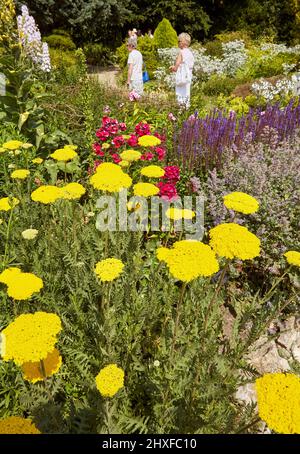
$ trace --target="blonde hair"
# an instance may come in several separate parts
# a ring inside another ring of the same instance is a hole
[[[179,34],[178,39],[179,41],[183,41],[188,45],[186,46],[190,46],[191,42],[191,36],[187,33],[181,33],[182,34]]]

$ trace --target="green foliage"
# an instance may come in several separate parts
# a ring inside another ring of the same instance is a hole
[[[222,93],[225,95],[228,95],[233,91],[237,84],[236,80],[233,78],[228,76],[215,74],[211,76],[208,80],[208,81],[203,84],[203,93],[208,96],[214,96],[218,95]]]
[[[111,49],[107,47],[100,43],[87,43],[83,45],[83,50],[86,57],[87,64],[92,65],[99,65],[104,66],[110,63],[111,63],[112,57]]]
[[[43,40],[47,42],[50,47],[53,48],[72,51],[76,49],[76,45],[75,44],[70,37],[61,35],[62,34],[53,34],[43,38]]]
[[[213,41],[209,41],[205,42],[204,46],[206,49],[206,53],[214,57],[220,58],[224,55],[223,54],[222,44],[220,40],[211,40]]]
[[[150,77],[152,78],[153,77],[153,73],[157,68],[159,64],[158,60],[156,44],[155,45],[154,39],[152,39],[147,35],[143,36],[145,37],[140,37],[138,40],[138,50],[142,53],[143,59]]]
[[[74,52],[75,51],[65,51],[57,49],[50,49],[50,55],[53,71],[52,73],[55,79],[61,83],[65,84],[74,83],[86,72],[85,56],[83,53],[82,49],[78,49]]]
[[[158,25],[154,32],[154,36],[153,40],[156,47],[159,48],[164,48],[177,47],[178,43],[177,33],[176,32],[172,26],[169,20],[164,18]]]

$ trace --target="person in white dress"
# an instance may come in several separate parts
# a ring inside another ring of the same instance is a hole
[[[136,49],[137,45],[136,39],[132,37],[127,40],[127,48],[129,52],[128,61],[128,70],[127,85],[130,91],[135,91],[141,97],[143,93],[143,58],[141,53]]]
[[[181,33],[178,37],[178,46],[180,49],[176,60],[175,65],[171,66],[170,70],[176,73],[180,69],[180,65],[185,64],[190,72],[189,79],[188,83],[178,85],[176,83],[176,97],[178,104],[188,109],[190,105],[190,96],[191,88],[192,74],[194,63],[194,58],[193,54],[189,48],[191,42],[191,38],[189,34],[185,33]]]

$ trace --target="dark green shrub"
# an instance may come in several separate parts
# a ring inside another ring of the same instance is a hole
[[[70,33],[65,30],[61,29],[53,29],[52,31],[52,35],[57,35],[66,36],[70,38],[71,38],[71,37]]]
[[[215,74],[210,77],[208,81],[204,84],[203,89],[203,93],[208,96],[213,96],[221,94],[228,95],[233,91],[237,84],[237,82],[232,78],[227,76]]]
[[[50,48],[50,55],[53,72],[54,76],[56,80],[63,84],[70,84],[75,83],[84,71],[83,67],[83,61],[85,58],[81,49],[75,51],[65,51],[57,49]]]
[[[164,18],[158,25],[154,32],[154,43],[157,48],[166,48],[177,47],[178,43],[178,39],[176,31],[174,29],[171,24],[168,20]]]
[[[76,49],[76,45],[75,44],[69,36],[65,36],[56,34],[52,34],[44,38],[44,42],[45,41],[48,43],[49,47],[59,49],[67,50],[71,51]]]
[[[102,65],[104,66],[110,63],[112,58],[111,51],[108,47],[103,46],[103,44],[99,43],[86,43],[83,47],[84,55],[85,53],[87,63],[90,65]]]
[[[222,45],[221,41],[217,40],[212,40],[214,41],[209,41],[204,44],[205,50],[206,48],[206,53],[211,56],[220,58],[223,56],[223,52]]]

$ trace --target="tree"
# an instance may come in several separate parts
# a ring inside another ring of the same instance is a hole
[[[157,48],[162,48],[177,47],[178,42],[177,44],[178,39],[177,38],[177,34],[170,22],[170,21],[164,18],[158,25],[154,33],[154,43]]]

